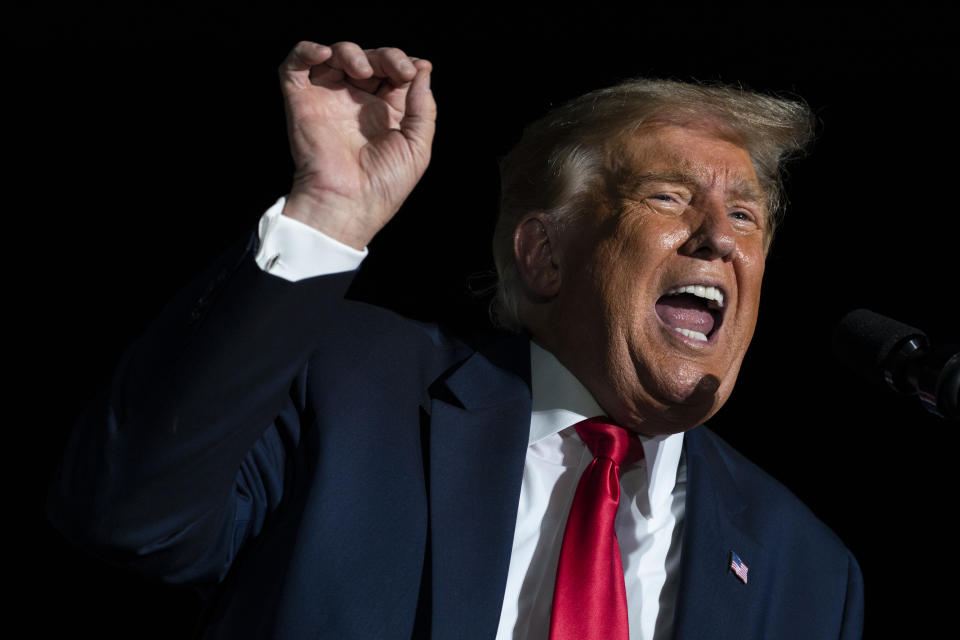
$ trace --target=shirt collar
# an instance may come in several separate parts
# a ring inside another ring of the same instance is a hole
[[[585,419],[605,413],[590,393],[570,371],[560,363],[555,356],[531,340],[530,344],[531,356],[532,408],[531,424],[528,444],[532,445]],[[650,505],[658,505],[671,495],[675,485],[682,452],[683,432],[677,434],[639,437],[644,448]]]

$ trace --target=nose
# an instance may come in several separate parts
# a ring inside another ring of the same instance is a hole
[[[726,207],[721,203],[711,204],[691,217],[691,235],[679,249],[682,254],[701,259],[708,260],[720,259],[728,262],[732,257],[736,248],[736,240]]]

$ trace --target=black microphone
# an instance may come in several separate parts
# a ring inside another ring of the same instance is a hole
[[[947,345],[931,346],[926,335],[918,329],[865,309],[857,309],[847,314],[836,327],[833,337],[833,350],[839,360],[871,381],[884,383],[898,393],[916,395],[925,409],[945,419],[960,420],[960,345]]]

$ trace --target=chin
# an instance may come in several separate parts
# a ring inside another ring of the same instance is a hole
[[[714,374],[698,370],[692,371],[684,367],[672,380],[659,380],[660,384],[655,386],[658,392],[635,408],[635,430],[648,435],[659,435],[686,431],[704,422],[715,414],[723,405],[729,396],[730,389]]]

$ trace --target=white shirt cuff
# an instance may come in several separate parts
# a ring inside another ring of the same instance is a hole
[[[369,252],[365,247],[361,252],[348,246],[305,224],[281,214],[286,198],[282,197],[261,216],[258,229],[260,243],[255,259],[257,264],[263,271],[290,281],[296,281],[312,277],[355,270]]]

